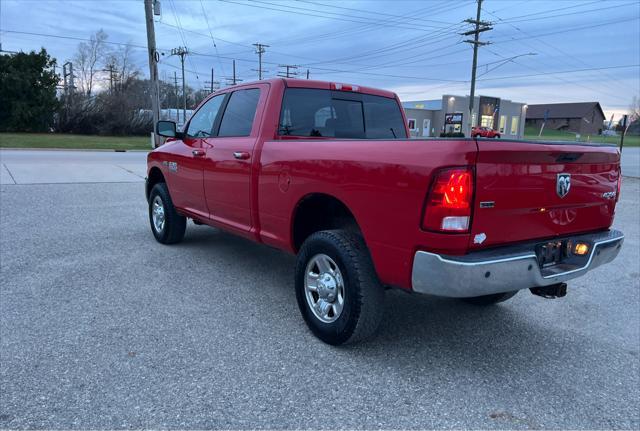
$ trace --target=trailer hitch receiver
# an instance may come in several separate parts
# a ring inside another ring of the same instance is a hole
[[[547,299],[551,299],[560,298],[566,296],[567,290],[567,283],[558,283],[552,285],[530,288],[531,293],[535,295],[540,296]]]

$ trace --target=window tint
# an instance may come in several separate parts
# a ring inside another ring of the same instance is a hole
[[[260,94],[260,89],[249,89],[236,91],[232,93],[223,115],[219,131],[218,136],[222,137],[227,136],[249,136],[251,132],[252,127]]]
[[[405,125],[400,108],[395,99],[385,97],[369,95],[363,95],[364,113],[366,128],[366,137],[370,139],[382,139],[407,138]]]
[[[342,99],[340,92],[331,92],[330,90],[290,88],[285,91],[279,129],[279,135],[312,136],[318,136],[344,138],[360,138],[381,139],[406,138],[406,131],[399,106],[395,99],[358,93],[345,93]]]
[[[206,137],[211,136],[214,123],[218,112],[224,98],[224,95],[218,95],[208,101],[194,114],[189,123],[187,131],[187,135],[191,137]]]

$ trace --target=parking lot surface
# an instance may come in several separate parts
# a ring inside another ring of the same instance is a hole
[[[132,173],[131,182],[89,182],[82,184],[2,184],[0,191],[0,428],[357,428],[463,428],[524,429],[528,428],[615,429],[640,427],[640,180],[626,177],[614,226],[627,234],[623,250],[614,262],[570,283],[565,299],[545,300],[524,291],[506,303],[483,309],[454,300],[387,291],[385,316],[378,338],[363,344],[338,348],[323,344],[307,330],[297,309],[293,287],[294,257],[208,227],[189,225],[184,242],[171,247],[156,243],[149,228],[141,177]],[[9,170],[20,162],[3,159]]]

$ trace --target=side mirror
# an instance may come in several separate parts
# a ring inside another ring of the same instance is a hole
[[[177,132],[176,123],[172,121],[158,121],[156,125],[156,133],[161,136],[165,137],[174,138],[180,138],[181,133]]]

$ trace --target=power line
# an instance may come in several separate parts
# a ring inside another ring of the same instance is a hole
[[[411,20],[416,21],[423,21],[441,23],[450,24],[454,24],[436,20],[432,20],[424,18],[410,17],[399,15],[391,14],[383,12],[377,11],[370,11],[362,9],[351,8],[340,6],[331,5],[317,2],[305,0],[299,0],[300,2],[305,3],[334,8],[335,9],[347,10],[354,11],[371,14],[378,16],[387,16],[391,17]],[[416,14],[413,11],[412,14]]]
[[[556,51],[561,53],[566,56],[574,59],[576,64],[580,64],[584,65],[588,67],[593,67],[583,60],[572,54],[565,51],[556,45],[552,45],[545,41],[533,35],[510,23],[506,24],[523,34],[529,37],[537,40],[544,45]],[[484,11],[488,13],[499,20],[499,22],[506,22],[500,17],[492,12]],[[539,46],[533,46],[527,39],[524,44],[539,50]],[[604,75],[612,79],[617,81],[618,79],[609,75]],[[610,85],[609,87],[613,89]]]
[[[508,17],[504,19],[505,21],[518,20],[516,19],[527,18],[533,16],[549,14],[549,13],[571,9],[592,5],[593,4],[602,3],[601,0],[595,0],[590,2],[573,5],[554,9],[549,9],[522,15]],[[485,12],[490,13],[494,13],[498,11],[490,12],[485,9]],[[574,12],[579,13],[580,11]]]
[[[205,10],[204,5],[202,0],[200,0],[200,3],[202,11],[212,42],[217,55],[219,56],[217,45],[213,36],[207,15]],[[224,68],[220,59],[219,57],[218,60],[222,72],[225,74],[224,69]]]
[[[394,25],[394,24],[384,20],[376,20],[378,21],[369,20],[363,17],[356,17],[361,19],[360,20],[345,18],[350,16],[349,15],[333,16],[321,15],[273,7],[264,6],[264,4],[269,5],[283,7],[276,3],[272,3],[254,0],[252,1],[259,4],[252,4],[229,0],[218,0],[226,3],[230,3],[248,7],[272,10],[300,15],[316,17],[363,24],[369,24],[374,23],[381,26],[403,28],[413,30],[423,30],[424,28],[430,26],[415,27],[407,25]],[[293,9],[298,9],[306,11],[312,11],[329,14],[333,14],[334,13],[318,11],[313,9],[308,9],[287,5],[286,7]]]
[[[467,81],[433,78],[399,75],[386,74],[369,72],[357,72],[364,75],[406,79],[415,79],[419,80],[443,82],[460,83],[468,82]],[[5,32],[31,35],[45,37],[51,37],[84,41],[89,41],[90,39],[39,33],[15,31],[11,30],[2,30]],[[124,47],[128,45],[134,48],[146,50],[148,48],[138,45],[114,42],[104,42]],[[336,69],[331,69],[314,66],[313,69],[334,72],[351,73],[351,71]],[[191,51],[190,54],[195,56],[216,57],[216,55],[195,52]],[[220,56],[220,58],[231,60],[236,60],[246,62],[254,63],[254,60],[242,59],[233,59],[232,57]],[[172,64],[163,62],[162,64],[168,67],[176,69],[180,69],[180,67]],[[185,72],[191,73],[195,75],[199,75],[197,71],[185,68]],[[169,49],[164,49],[156,48],[160,52],[165,51],[163,52],[170,53]],[[278,65],[278,63],[263,61],[264,64]]]
[[[174,17],[178,26],[180,36],[183,42],[185,49],[188,49],[188,45],[187,45],[185,36],[182,27],[180,19],[176,11],[174,0],[169,0],[170,6],[171,6]],[[199,79],[199,77],[196,69],[193,63],[189,57],[187,57],[187,58],[192,69],[196,71],[196,79]]]
[[[556,45],[552,45],[544,40],[533,35],[510,23],[505,23],[516,30],[532,39],[535,39],[544,45],[570,58],[574,59],[575,64],[581,64],[588,67],[592,67],[593,66],[574,55],[565,51]],[[613,91],[619,91],[611,82],[603,81],[598,85],[605,85]],[[524,40],[524,44],[539,50],[539,46],[535,46],[528,40]],[[500,23],[505,21],[494,13],[485,11],[497,19]],[[620,82],[618,79],[607,73],[602,73],[611,80]],[[576,84],[584,88],[589,89],[589,87],[587,87],[582,84]],[[597,92],[600,92],[600,89],[593,89]],[[539,70],[531,67],[529,68],[533,70]],[[567,83],[571,81],[563,80]],[[500,56],[496,53],[493,54]],[[513,62],[519,64],[521,63]],[[550,64],[545,62],[543,63]]]
[[[538,76],[559,74],[574,73],[590,71],[610,70],[615,69],[636,68],[640,68],[640,64],[631,64],[629,65],[620,65],[604,67],[587,68],[558,71],[543,72],[532,74],[527,74],[486,78],[478,81],[489,81],[509,79],[517,78],[532,77]]]
[[[561,30],[540,34],[536,35],[536,37],[544,37],[552,35],[560,34],[586,29],[590,29],[605,26],[612,25],[617,25],[623,22],[633,21],[640,19],[640,16],[636,16],[636,17],[624,19],[616,19],[600,23],[601,24],[595,24],[568,28]],[[499,44],[523,40],[529,37],[523,37],[521,38],[515,38],[493,41],[492,39],[492,44]]]
[[[329,32],[324,33],[307,35],[302,37],[294,38],[287,37],[287,38],[273,40],[271,43],[279,45],[281,42],[285,42],[285,46],[295,45],[301,43],[305,43],[309,41],[318,42],[341,38],[345,37],[347,34],[352,36],[355,34],[368,32],[380,28],[375,24],[363,24],[365,25],[351,26],[347,29],[337,31],[333,30]],[[429,11],[431,17],[439,14],[438,10],[430,6],[428,7],[422,8],[403,15],[398,19],[390,18],[391,22],[400,22],[404,19],[408,19],[411,15],[420,14],[426,11]],[[461,0],[451,2],[451,4],[457,3]]]

